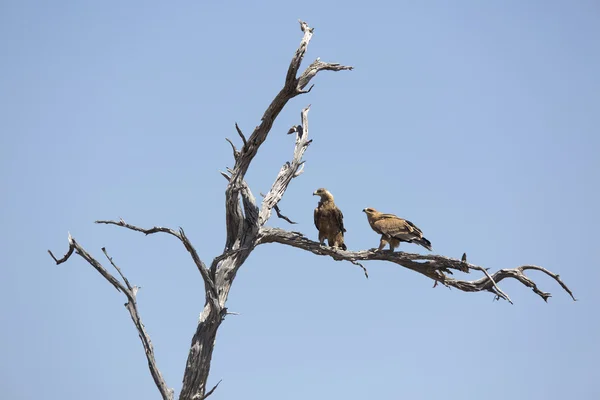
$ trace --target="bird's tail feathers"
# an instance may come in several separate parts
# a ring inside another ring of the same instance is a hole
[[[418,244],[424,247],[430,251],[432,251],[432,249],[431,242],[427,239],[424,237],[423,237],[419,239],[414,239],[413,242]]]

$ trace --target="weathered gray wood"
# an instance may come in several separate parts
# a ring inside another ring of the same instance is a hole
[[[210,268],[206,266],[181,228],[177,231],[169,228],[157,227],[146,229],[122,221],[102,220],[95,223],[113,225],[146,234],[166,233],[180,240],[190,255],[204,282],[205,302],[191,343],[183,378],[183,385],[179,400],[201,400],[211,396],[221,381],[207,391],[207,386],[215,340],[220,325],[228,313],[226,303],[232,284],[239,269],[256,246],[271,243],[279,243],[305,250],[317,255],[329,256],[335,260],[345,260],[361,267],[368,279],[367,269],[359,262],[379,260],[392,262],[422,274],[446,286],[469,292],[490,291],[500,298],[511,300],[498,286],[498,282],[506,278],[512,278],[529,287],[546,301],[551,295],[538,289],[534,281],[523,274],[528,270],[537,270],[545,273],[554,279],[575,299],[571,291],[556,274],[538,266],[523,266],[513,269],[503,269],[491,275],[483,268],[466,262],[466,254],[462,261],[443,256],[369,250],[355,251],[345,251],[324,246],[307,238],[303,234],[265,226],[274,209],[279,217],[294,223],[280,212],[278,205],[292,180],[303,172],[304,162],[302,158],[311,142],[308,138],[308,106],[301,112],[301,125],[295,125],[287,134],[296,133],[296,138],[292,160],[282,166],[269,192],[264,196],[260,210],[245,178],[249,166],[269,134],[275,120],[288,101],[298,95],[309,92],[312,88],[305,89],[318,72],[326,70],[333,71],[351,70],[352,67],[315,60],[298,77],[298,72],[314,30],[300,20],[303,37],[289,65],[284,85],[263,114],[261,122],[247,139],[236,123],[235,128],[243,143],[239,150],[229,138],[235,164],[233,168],[221,173],[228,181],[225,198],[226,206],[226,229],[227,235],[223,252],[213,259]],[[49,251],[56,264],[64,263],[75,252],[87,261],[114,287],[125,294],[128,299],[126,306],[137,329],[146,353],[151,374],[164,400],[173,400],[173,390],[168,388],[156,364],[152,345],[139,316],[135,299],[137,287],[131,285],[103,248],[107,257],[123,280],[124,284],[110,274],[69,235],[69,250],[63,258],[58,259]],[[467,272],[474,269],[483,272],[485,276],[475,281],[464,281],[451,278],[452,270]]]
[[[283,165],[270,190],[263,200],[259,218],[259,225],[263,226],[270,217],[272,209],[279,203],[292,179],[298,176],[303,164],[302,158],[304,153],[312,141],[308,139],[308,115],[310,104],[301,112],[302,125],[293,127],[289,132],[296,132],[296,142],[292,161],[288,162]]]
[[[534,281],[524,275],[525,270],[535,270],[543,272],[558,282],[561,286],[572,298],[576,300],[572,292],[557,274],[553,273],[542,267],[530,265],[522,266],[512,269],[502,269],[490,276],[485,268],[456,259],[438,255],[425,255],[402,252],[379,251],[375,249],[356,251],[346,251],[320,245],[320,243],[306,238],[302,233],[287,231],[277,228],[263,227],[260,231],[258,244],[271,243],[279,243],[305,250],[317,255],[329,256],[338,261],[349,261],[355,263],[359,261],[373,261],[378,260],[392,262],[422,274],[448,287],[453,287],[466,292],[488,291],[494,293],[498,298],[502,298],[512,303],[507,295],[496,284],[506,278],[513,278],[530,288],[546,302],[552,294],[540,291]],[[485,276],[475,281],[467,281],[450,278],[445,274],[452,274],[452,270],[467,272],[471,270],[477,270],[483,272]]]
[[[352,67],[320,62],[317,67],[310,67],[297,78],[298,72],[313,32],[304,21],[299,22],[304,35],[296,52],[290,63],[283,87],[265,111],[260,123],[247,140],[236,123],[236,130],[244,142],[239,152],[232,142],[235,165],[229,172],[226,194],[226,219],[227,235],[225,248],[222,254],[214,259],[210,269],[218,291],[218,306],[206,305],[201,315],[198,327],[193,339],[184,374],[182,391],[179,399],[202,398],[205,394],[215,336],[219,326],[226,313],[225,306],[230,289],[237,272],[256,245],[260,227],[269,219],[272,210],[280,200],[292,179],[299,174],[302,163],[301,158],[310,143],[307,139],[308,133],[307,107],[302,112],[302,125],[296,135],[296,145],[292,162],[283,166],[273,186],[263,201],[260,212],[254,198],[245,180],[245,175],[258,150],[269,134],[275,120],[288,101],[298,95],[307,92],[302,90],[315,75],[322,70],[340,71],[353,69]],[[244,211],[240,204],[240,196]]]
[[[154,381],[162,396],[163,400],[173,400],[174,396],[174,390],[168,387],[156,363],[153,346],[143,324],[137,308],[136,295],[139,288],[131,285],[121,270],[113,261],[104,248],[102,250],[109,261],[118,272],[125,284],[122,283],[111,274],[81,246],[69,234],[68,238],[69,244],[69,249],[66,255],[60,260],[56,259],[50,250],[48,252],[55,261],[57,265],[67,261],[74,252],[80,256],[96,269],[101,275],[119,291],[125,294],[128,300],[125,306],[128,311],[135,326],[138,331],[140,339],[143,345],[148,362],[148,366]]]

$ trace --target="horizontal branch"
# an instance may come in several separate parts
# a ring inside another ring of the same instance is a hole
[[[510,302],[510,298],[496,285],[503,279],[512,278],[531,288],[538,295],[546,301],[552,294],[540,291],[534,281],[523,273],[527,270],[537,270],[545,273],[559,283],[564,290],[575,300],[576,300],[570,289],[562,281],[559,276],[541,267],[528,265],[512,269],[502,269],[491,275],[482,267],[468,263],[460,260],[438,255],[423,255],[411,253],[367,250],[355,251],[345,251],[335,248],[323,246],[318,242],[310,240],[301,233],[287,231],[277,228],[263,227],[260,231],[257,244],[278,243],[305,250],[317,255],[329,256],[338,261],[349,261],[355,263],[359,261],[386,261],[394,263],[422,274],[449,287],[454,287],[462,291],[469,292],[488,291]],[[452,274],[452,270],[467,272],[474,270],[482,271],[486,276],[474,281],[466,281],[449,278],[446,274]]]
[[[139,334],[140,339],[143,345],[152,377],[164,400],[173,400],[174,396],[174,390],[168,387],[156,363],[153,347],[149,336],[143,324],[137,308],[136,296],[138,288],[137,286],[132,286],[121,270],[107,253],[105,248],[101,249],[111,264],[117,271],[125,283],[125,285],[111,274],[81,246],[69,234],[68,238],[69,244],[69,249],[64,258],[58,260],[49,249],[48,252],[58,265],[67,261],[74,252],[79,255],[91,265],[95,269],[112,285],[118,290],[125,294],[128,300],[125,306],[129,313]]]
[[[302,73],[297,82],[297,88],[300,93],[309,93],[312,87],[306,91],[302,91],[308,84],[317,74],[318,72],[326,70],[330,71],[334,71],[353,70],[353,66],[346,66],[336,63],[331,63],[323,62],[318,58]]]

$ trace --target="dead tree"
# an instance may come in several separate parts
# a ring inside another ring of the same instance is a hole
[[[335,71],[351,70],[353,67],[316,60],[298,75],[299,69],[313,32],[306,22],[299,21],[304,36],[290,63],[283,87],[265,111],[260,123],[247,139],[236,123],[235,128],[243,144],[239,150],[228,138],[232,148],[235,166],[222,174],[228,182],[226,190],[226,239],[224,251],[213,259],[209,267],[200,258],[182,228],[175,230],[162,227],[143,228],[121,221],[104,220],[95,223],[113,225],[146,234],[165,233],[178,239],[190,255],[204,282],[205,304],[192,340],[184,374],[180,400],[199,400],[209,397],[219,384],[207,391],[207,384],[216,335],[220,325],[228,313],[226,303],[232,283],[239,269],[256,246],[269,243],[278,243],[298,248],[339,261],[348,261],[360,267],[368,279],[367,270],[359,261],[388,261],[422,274],[440,284],[467,292],[489,291],[498,299],[503,299],[512,303],[508,295],[499,288],[498,283],[505,278],[513,278],[530,288],[546,302],[551,294],[540,290],[532,279],[524,274],[529,270],[540,271],[553,278],[575,300],[571,291],[557,275],[541,267],[528,265],[512,269],[503,269],[491,274],[484,268],[468,263],[465,256],[460,260],[437,255],[422,255],[410,253],[366,250],[358,251],[345,251],[323,246],[300,233],[265,226],[274,209],[278,217],[294,223],[280,212],[278,204],[291,181],[303,172],[303,155],[310,144],[308,120],[309,105],[301,111],[301,124],[293,126],[288,133],[296,136],[292,160],[283,165],[270,190],[263,198],[260,208],[245,180],[245,176],[257,152],[266,139],[276,118],[289,100],[301,94],[308,93],[312,88],[305,89],[313,78],[322,70]],[[136,302],[137,287],[132,285],[103,248],[105,256],[121,277],[120,281],[91,255],[69,234],[68,238],[69,248],[65,256],[58,259],[49,251],[56,264],[64,263],[75,252],[94,268],[113,286],[127,297],[126,307],[137,329],[145,351],[150,371],[163,399],[170,400],[174,398],[174,391],[168,387],[157,366],[152,344],[139,315]],[[451,278],[453,270],[467,272],[474,270],[481,272],[483,277],[470,282]]]

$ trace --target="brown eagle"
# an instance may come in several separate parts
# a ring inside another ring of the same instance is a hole
[[[344,242],[344,232],[346,232],[343,223],[343,215],[340,209],[335,205],[333,196],[326,188],[319,188],[312,194],[320,196],[320,200],[317,207],[314,211],[314,223],[319,232],[319,241],[323,246],[326,238],[330,247],[339,247],[345,251],[347,248]]]
[[[431,251],[432,249],[430,241],[425,238],[421,230],[410,221],[400,218],[395,215],[382,213],[372,208],[366,208],[361,211],[366,213],[369,224],[374,231],[382,235],[379,247],[376,251],[381,251],[384,247],[386,243],[389,243],[390,251],[394,251],[395,248],[399,246],[401,242],[415,243],[420,245]]]

